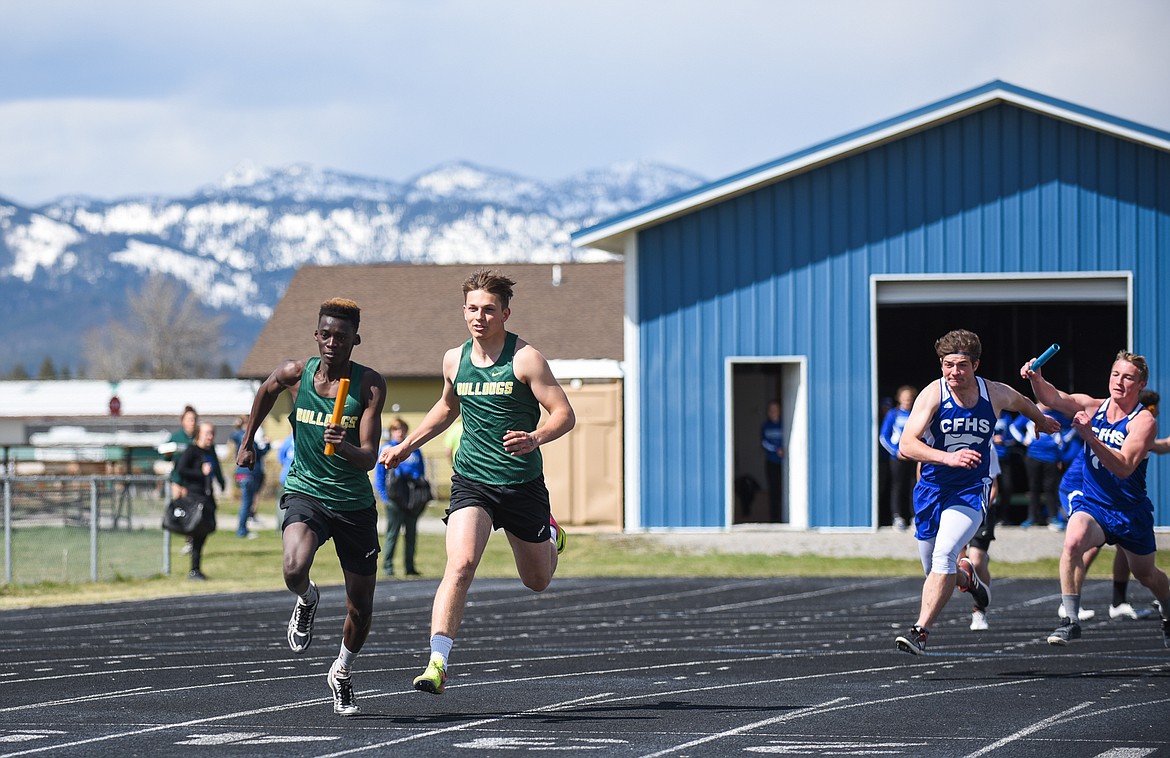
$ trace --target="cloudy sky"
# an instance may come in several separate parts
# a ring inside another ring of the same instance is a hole
[[[5,3],[0,31],[0,196],[29,206],[74,193],[110,199],[140,193],[182,194],[214,182],[243,161],[273,167],[299,163],[401,181],[445,161],[465,160],[539,179],[559,179],[583,170],[636,160],[663,162],[715,179],[997,79],[1170,132],[1170,3],[1165,0],[979,0],[311,0],[38,0]]]

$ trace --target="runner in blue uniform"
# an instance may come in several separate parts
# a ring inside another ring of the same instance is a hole
[[[982,344],[974,332],[958,330],[946,333],[935,345],[942,371],[941,379],[926,386],[916,399],[898,448],[903,457],[922,463],[922,475],[914,491],[915,524],[920,556],[926,575],[917,622],[895,642],[900,650],[913,654],[924,653],[930,627],[946,605],[956,586],[971,594],[976,606],[986,609],[990,600],[988,588],[980,581],[967,559],[957,560],[960,549],[969,542],[979,528],[988,504],[990,485],[991,441],[999,414],[1006,409],[1016,411],[1033,420],[1042,431],[1057,431],[1060,423],[1042,414],[1033,402],[1005,384],[976,377]]]
[[[1153,506],[1146,493],[1145,477],[1148,456],[1154,445],[1157,425],[1153,415],[1138,400],[1148,380],[1148,366],[1144,357],[1124,350],[1117,354],[1109,375],[1109,397],[1102,399],[1059,391],[1027,362],[1021,369],[1021,376],[1029,380],[1037,400],[1072,417],[1074,427],[1085,441],[1082,495],[1069,519],[1060,564],[1062,604],[1067,615],[1047,638],[1050,645],[1063,646],[1082,635],[1079,621],[1080,597],[1085,571],[1084,555],[1091,549],[1109,543],[1124,551],[1132,574],[1160,601],[1163,644],[1170,646],[1170,579],[1155,563],[1156,545],[1153,528]]]

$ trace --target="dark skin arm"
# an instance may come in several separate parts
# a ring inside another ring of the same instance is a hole
[[[360,444],[356,446],[346,440],[346,431],[341,425],[327,424],[324,429],[324,440],[334,445],[336,454],[361,470],[372,470],[376,463],[381,434],[381,416],[386,394],[385,380],[376,372],[367,369],[363,374],[360,395],[363,410],[358,427]],[[255,432],[273,408],[279,395],[288,388],[296,392],[306,361],[302,360],[288,360],[279,365],[258,389],[237,455],[237,465],[249,469],[254,468],[256,457],[254,438]],[[314,389],[323,397],[336,396],[338,381],[316,377]]]
[[[247,424],[243,431],[243,438],[237,452],[237,465],[250,470],[254,468],[256,457],[254,439],[255,433],[274,406],[279,395],[287,389],[298,387],[306,361],[302,360],[286,360],[280,364],[260,386],[254,400]]]

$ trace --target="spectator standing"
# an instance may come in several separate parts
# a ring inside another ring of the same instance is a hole
[[[1048,525],[1050,518],[1059,519],[1059,491],[1061,475],[1061,463],[1067,438],[1072,432],[1070,421],[1067,417],[1043,404],[1039,404],[1041,411],[1058,421],[1061,427],[1059,431],[1049,434],[1038,432],[1034,423],[1024,416],[1018,417],[1011,427],[1012,434],[1016,441],[1025,448],[1025,465],[1029,487],[1027,519],[1019,525],[1023,528]]]
[[[890,493],[890,522],[896,530],[905,531],[908,527],[912,506],[912,491],[915,481],[916,463],[898,456],[898,447],[905,424],[909,417],[917,392],[915,386],[903,385],[896,393],[897,404],[888,411],[882,423],[880,434],[880,442],[887,455],[887,465],[889,469]]]
[[[770,522],[780,523],[788,521],[784,512],[783,485],[783,459],[785,454],[784,433],[781,416],[781,406],[778,400],[772,400],[767,404],[766,417],[761,425],[760,438],[765,457],[765,473],[767,484]]]
[[[204,519],[214,521],[216,506],[213,484],[217,483],[221,490],[226,486],[218,458],[214,449],[215,426],[206,422],[198,425],[194,442],[186,447],[175,468],[178,473],[185,494],[201,493],[205,496]],[[209,533],[190,536],[190,569],[188,579],[201,581],[207,579],[201,570],[201,560],[204,545]]]
[[[386,505],[387,519],[383,564],[383,571],[386,576],[394,576],[393,561],[399,533],[404,531],[404,571],[407,576],[419,576],[415,563],[417,540],[417,521],[423,509],[414,507],[411,496],[412,485],[425,480],[425,463],[421,450],[416,449],[397,467],[389,470],[380,460],[374,467],[374,482],[378,495]],[[404,440],[409,428],[404,419],[395,417],[389,425],[389,440],[379,452],[397,446]]]
[[[278,460],[281,466],[280,481],[282,488],[285,485],[294,456],[295,450],[294,446],[295,442],[294,435],[290,433],[282,442],[278,452]]]
[[[255,501],[265,481],[264,458],[271,448],[262,428],[258,427],[254,435],[255,463],[251,469],[237,465],[235,473],[235,478],[240,496],[240,503],[236,537],[252,539],[257,536],[247,529],[248,521],[255,513]],[[243,439],[248,417],[240,416],[237,420],[231,438],[238,451]]]
[[[198,412],[190,405],[186,405],[180,417],[181,427],[173,432],[167,442],[163,447],[165,460],[176,462],[170,476],[172,496],[172,500],[177,499],[186,494],[186,489],[177,468],[177,463],[186,448],[194,442],[199,421]]]

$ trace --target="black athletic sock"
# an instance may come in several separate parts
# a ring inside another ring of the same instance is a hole
[[[1117,607],[1127,602],[1126,598],[1127,596],[1128,580],[1120,582],[1114,581],[1113,583],[1112,606]]]

